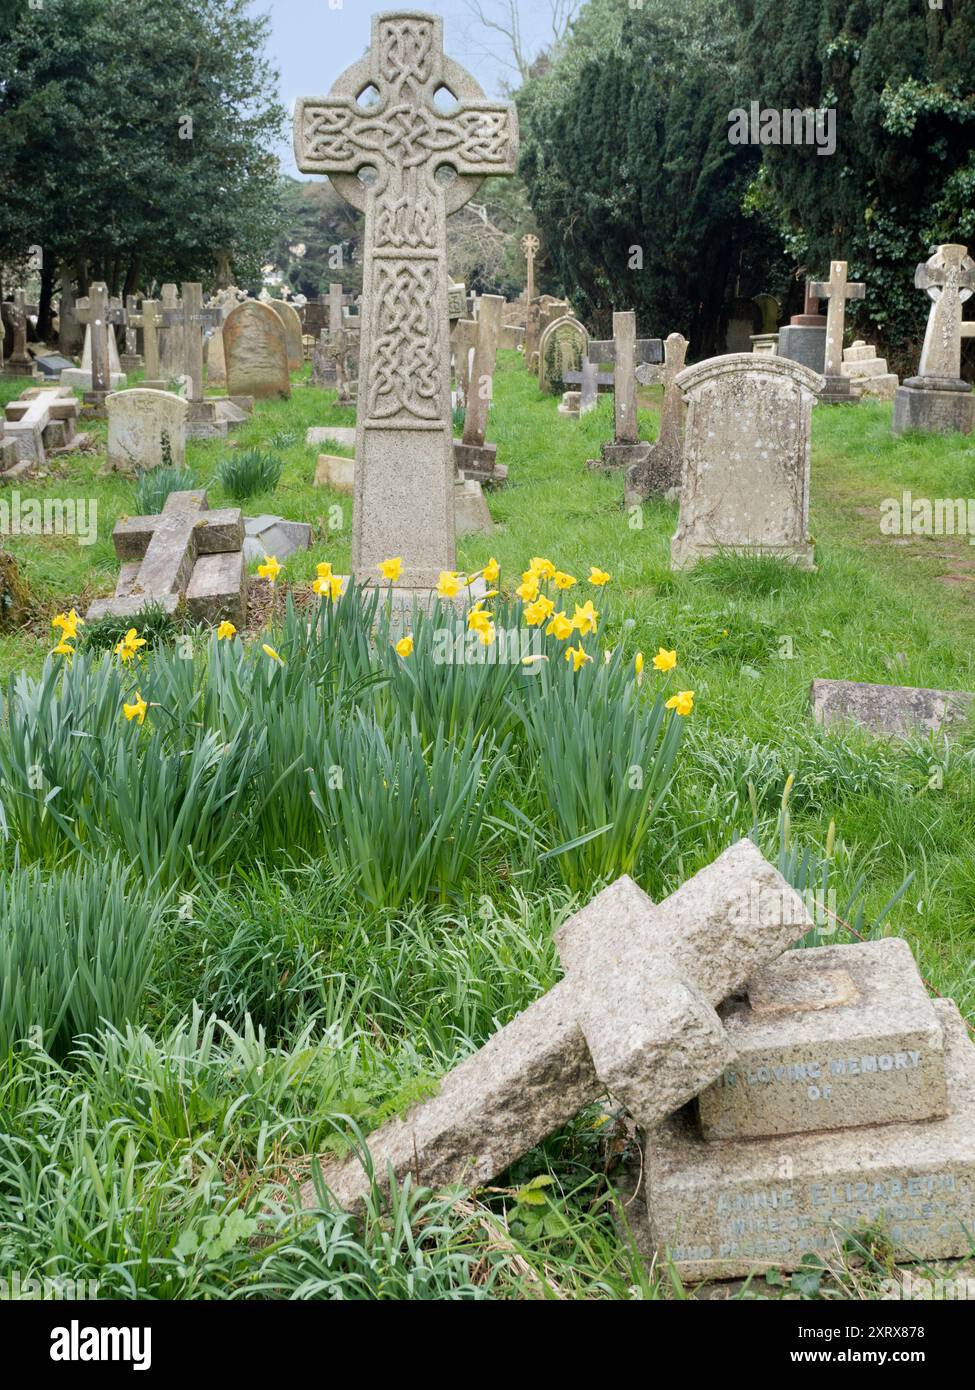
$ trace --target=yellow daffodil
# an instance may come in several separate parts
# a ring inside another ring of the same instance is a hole
[[[527,605],[524,610],[524,616],[527,624],[531,626],[538,626],[545,622],[552,614],[554,610],[554,602],[546,596],[540,595],[537,599]]]
[[[84,621],[73,607],[68,613],[61,613],[55,616],[51,622],[52,627],[61,629],[62,641],[77,638],[77,629],[79,625],[84,625]]]
[[[401,658],[405,658],[411,655],[414,649],[414,643],[412,633],[409,633],[395,643],[395,651]]]
[[[118,655],[124,665],[138,655],[139,649],[147,644],[145,639],[138,638],[137,630],[133,627],[128,630],[124,636],[115,647],[115,654]]]
[[[68,657],[74,656],[75,649],[62,637],[61,641],[52,649],[52,653]]]
[[[677,655],[676,650],[669,651],[661,646],[653,659],[653,664],[656,670],[663,672],[669,671],[675,667],[677,663]]]
[[[265,562],[258,566],[257,574],[262,578],[268,579],[273,586],[283,567],[278,562],[276,556],[265,556]]]
[[[130,722],[135,718],[140,726],[144,723],[148,706],[147,702],[143,699],[140,692],[137,691],[135,701],[131,703],[123,703],[123,712],[126,719]]]
[[[571,662],[575,673],[587,662],[592,660],[592,657],[585,651],[580,643],[577,648],[568,647],[564,654],[565,660]]]
[[[482,602],[478,601],[467,613],[467,625],[469,630],[483,633],[491,624],[490,614],[483,609]]]
[[[682,716],[686,716],[690,714],[693,708],[694,691],[682,691],[666,701],[666,708],[675,710],[678,715]]]
[[[499,576],[500,567],[498,561],[492,556],[482,572],[483,577],[488,584],[492,584],[496,582]]]
[[[521,664],[528,666],[541,661],[545,661],[549,659],[547,655],[543,654],[533,654],[521,658]]]
[[[485,592],[483,596],[483,601],[498,596],[500,590],[492,589]]]
[[[587,600],[583,606],[576,605],[571,624],[578,630],[581,636],[596,631],[599,615],[594,609],[592,600]]]
[[[544,557],[532,557],[530,568],[531,572],[537,574],[540,578],[549,579],[554,577],[556,572],[554,564],[548,559]]]
[[[332,566],[330,562],[321,562],[316,567],[316,573],[318,578],[325,581],[332,579]]]
[[[379,562],[379,567],[384,579],[391,582],[395,582],[400,576],[402,568],[402,557],[397,556]]]
[[[595,566],[591,566],[589,578],[589,583],[601,587],[610,581],[611,575]]]
[[[642,652],[638,652],[635,657],[634,663],[636,675],[641,677],[644,667],[644,658]]]
[[[522,584],[516,588],[515,593],[525,603],[531,603],[538,597],[539,577],[530,571],[523,576]]]
[[[460,587],[460,583],[457,572],[441,571],[436,588],[439,597],[448,599],[456,596]]]
[[[332,575],[329,580],[330,592],[330,596],[333,602],[337,600],[342,594],[344,579],[340,576]]]
[[[234,624],[228,620],[224,620],[217,626],[216,635],[218,640],[231,640],[236,634],[237,630]]]
[[[546,635],[553,635],[560,641],[566,640],[572,633],[575,627],[563,611],[559,611],[552,619],[546,629]]]
[[[488,646],[495,640],[496,633],[495,624],[489,620],[486,626],[478,629],[478,634],[483,645]]]
[[[324,577],[317,577],[312,584],[312,590],[318,596],[323,597],[329,595],[331,590],[331,583],[330,578]]]
[[[285,663],[276,650],[267,644],[262,644],[262,649],[267,656],[277,663],[283,666]]]
[[[573,576],[561,571],[557,571],[554,575],[554,583],[556,588],[560,590],[567,590],[575,585],[577,581]]]

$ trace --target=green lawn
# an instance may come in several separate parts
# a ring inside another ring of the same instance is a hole
[[[488,819],[454,887],[392,907],[314,840],[302,789],[267,806],[227,842],[196,840],[197,866],[168,873],[165,917],[140,1007],[61,1056],[21,1048],[0,1064],[0,1247],[18,1270],[99,1279],[104,1297],[672,1297],[681,1292],[667,1274],[648,1276],[619,1230],[605,1173],[629,1141],[621,1118],[599,1124],[590,1112],[527,1156],[490,1192],[456,1201],[404,1192],[360,1230],[329,1214],[297,1226],[286,1205],[254,1243],[271,1184],[354,1122],[363,1133],[431,1089],[439,1075],[559,979],[551,930],[601,883],[575,893],[563,859],[539,853],[553,842],[541,746],[511,726],[513,742],[489,798]],[[667,565],[676,506],[621,507],[621,480],[584,469],[613,428],[610,398],[581,422],[560,417],[513,353],[501,353],[489,432],[510,472],[508,486],[488,496],[497,532],[461,538],[457,563],[472,572],[496,556],[506,597],[536,554],[583,580],[594,563],[613,575],[605,590],[576,589],[601,612],[597,647],[624,649],[608,680],[630,682],[635,652],[647,654],[646,703],[663,684],[648,667],[657,646],[677,649],[679,665],[667,688],[696,692],[668,801],[637,850],[633,875],[658,900],[750,830],[768,855],[809,847],[835,896],[837,914],[862,932],[903,934],[929,983],[975,1017],[975,811],[972,737],[889,745],[854,735],[825,735],[809,726],[808,690],[814,676],[973,689],[974,555],[963,538],[893,542],[879,531],[879,502],[906,489],[928,497],[975,496],[975,439],[893,440],[888,405],[816,409],[810,522],[818,547],[814,574],[724,557],[680,576]],[[28,628],[0,637],[0,669],[42,673],[54,613],[112,590],[116,568],[110,537],[116,517],[136,510],[133,483],[101,474],[103,452],[65,456],[21,495],[97,498],[98,544],[85,549],[66,537],[10,541],[36,610]],[[299,384],[290,401],[259,405],[234,440],[280,452],[285,468],[275,493],[248,500],[246,512],[274,511],[316,525],[314,548],[287,563],[285,583],[306,587],[321,560],[343,573],[349,564],[350,501],[312,486],[316,451],[303,443],[307,425],[353,423],[328,392]],[[225,747],[245,767],[249,741],[296,738],[297,757],[314,760],[315,705],[300,710],[301,684],[289,686],[293,728],[264,669],[237,696],[246,735]],[[214,716],[203,657],[186,675],[162,652],[150,652],[142,678],[188,706],[180,738]],[[49,826],[47,807],[6,839],[6,869],[13,868],[14,842],[46,871],[71,860],[69,833]],[[887,1269],[882,1240],[859,1271],[836,1272],[848,1296],[870,1296]],[[307,667],[338,708],[364,699],[312,653]],[[121,801],[108,844],[129,860],[142,832]],[[226,444],[189,442],[186,459],[206,485]],[[77,688],[115,722],[117,690],[79,672]],[[370,807],[377,863],[389,861],[388,841],[409,831]],[[271,637],[289,658],[280,679],[294,679],[302,620]],[[147,723],[141,747],[170,749],[162,712]],[[108,813],[93,802],[89,829],[70,823],[86,847]],[[524,1183],[548,1175],[541,1209],[526,1199]],[[642,421],[653,437],[659,391],[647,391]],[[122,770],[109,786],[139,802]],[[82,775],[61,746],[63,777]],[[459,726],[473,742],[477,709]],[[0,402],[18,393],[17,383],[0,383]],[[163,777],[146,757],[140,776]],[[341,661],[358,671],[351,643]]]

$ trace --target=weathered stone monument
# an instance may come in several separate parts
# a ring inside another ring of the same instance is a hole
[[[683,569],[720,552],[779,557],[803,568],[813,568],[813,548],[808,529],[811,412],[823,380],[801,364],[777,357],[740,353],[709,359],[684,370],[676,379],[687,404],[679,523],[671,544],[671,568]]]
[[[451,324],[450,341],[454,364],[455,394],[457,409],[466,409],[471,375],[472,363],[477,339],[478,325],[475,320],[461,317]]]
[[[139,387],[108,394],[106,401],[108,427],[107,467],[126,473],[151,470],[160,466],[185,467],[186,421],[189,407],[186,399],[171,393]]]
[[[122,371],[127,375],[141,369],[143,365],[143,357],[138,351],[137,328],[134,318],[137,313],[138,298],[134,295],[128,295],[125,302],[126,315],[125,324],[125,350],[120,359]]]
[[[636,339],[636,317],[633,311],[613,312],[613,338],[609,340],[589,340],[588,359],[596,364],[612,362],[613,367],[614,417],[615,421],[614,440],[601,446],[601,468],[626,468],[646,462],[650,446],[639,439],[636,399],[637,382],[636,370],[639,365],[663,362],[663,345],[660,339]]]
[[[747,979],[813,926],[800,897],[749,841],[741,841],[656,907],[628,876],[615,881],[561,927],[555,937],[566,978],[496,1033],[481,1049],[442,1078],[436,1095],[369,1136],[368,1145],[378,1187],[388,1188],[390,1173],[432,1188],[454,1183],[475,1187],[488,1181],[609,1089],[642,1127],[650,1128],[717,1079],[735,1062],[714,1007],[745,984]],[[358,1155],[326,1161],[321,1176],[339,1204],[354,1209],[368,1194],[371,1184]],[[768,906],[760,919],[748,910],[749,895],[757,893]],[[309,1180],[301,1190],[305,1205],[316,1203],[315,1183]]]
[[[526,285],[524,293],[525,304],[530,304],[535,298],[534,266],[535,258],[540,247],[539,237],[530,233],[523,236],[520,244],[526,260]]]
[[[661,497],[669,501],[679,496],[682,478],[683,446],[685,408],[683,394],[676,380],[684,368],[688,342],[682,335],[672,332],[664,342],[664,392],[657,440],[650,445],[645,459],[636,461],[627,471],[624,495],[626,505],[636,505],[651,497]]]
[[[897,435],[909,429],[933,433],[972,433],[975,429],[975,394],[961,376],[961,338],[975,336],[975,321],[964,323],[961,308],[972,295],[975,284],[975,263],[961,244],[944,244],[937,248],[927,262],[918,265],[914,284],[927,292],[932,301],[917,377],[906,378],[895,394],[892,430]]]
[[[82,342],[81,326],[77,318],[73,274],[67,270],[62,270],[59,279],[60,293],[58,319],[58,344],[61,352],[71,358],[79,352]]]
[[[38,375],[34,360],[27,348],[27,312],[25,291],[20,287],[14,293],[12,303],[5,305],[7,318],[12,329],[13,341],[12,350],[3,367],[4,377],[34,379]],[[2,355],[2,331],[0,331],[0,355]]]
[[[173,312],[179,308],[179,296],[178,287],[173,283],[166,282],[161,288],[162,325],[159,342],[161,376],[166,386],[179,378],[184,372],[185,353],[183,340],[184,332],[181,320]]]
[[[104,282],[95,282],[89,288],[89,296],[77,301],[76,314],[79,322],[87,324],[85,350],[79,375],[73,369],[62,372],[62,384],[82,386],[84,403],[87,413],[103,417],[105,399],[110,390],[125,384],[125,377],[121,370],[114,330],[114,325],[125,322],[125,311],[120,300],[109,297],[107,286]]]
[[[6,404],[2,429],[4,446],[14,449],[17,463],[29,468],[44,466],[49,452],[77,449],[87,442],[88,436],[74,433],[79,411],[78,401],[70,388],[60,385],[51,387],[30,387],[17,399]]]
[[[141,328],[143,335],[143,352],[145,375],[141,385],[143,389],[164,390],[166,385],[162,378],[160,360],[159,336],[163,321],[161,310],[157,301],[144,299],[139,308],[128,311],[128,321],[134,328]]]
[[[906,736],[912,734],[934,734],[953,726],[965,726],[975,696],[967,692],[875,684],[842,680],[817,679],[812,682],[810,694],[811,709],[815,722],[826,727],[855,725],[879,736]]]
[[[248,395],[259,398],[288,397],[290,393],[286,336],[282,321],[272,308],[256,300],[247,300],[233,308],[223,323],[223,338],[228,390],[231,395]]]
[[[496,295],[484,295],[480,298],[474,345],[473,363],[466,393],[466,411],[462,442],[454,442],[454,455],[457,468],[467,480],[498,483],[507,477],[507,467],[496,460],[497,445],[484,443],[489,408],[493,393],[493,380],[504,298]]]
[[[303,335],[300,317],[294,306],[284,300],[270,299],[267,304],[280,316],[285,329],[289,372],[298,371],[301,367],[303,359],[301,340]]]
[[[204,364],[203,345],[205,330],[219,328],[222,324],[222,312],[218,306],[204,307],[201,282],[188,282],[183,284],[179,306],[163,310],[164,322],[169,329],[179,329],[184,357],[180,374],[186,381],[185,395],[189,406],[186,429],[189,437],[205,438],[227,434],[227,422],[218,417],[215,401],[205,399],[203,382]]]
[[[542,331],[539,339],[537,371],[539,387],[543,392],[552,393],[560,383],[564,382],[566,372],[580,372],[582,363],[588,353],[589,337],[584,325],[572,316],[562,315],[549,323]]]
[[[779,330],[776,353],[780,357],[799,362],[820,374],[824,371],[827,322],[826,317],[820,314],[818,298],[811,291],[811,281],[806,282],[804,312],[791,317],[789,323]]]
[[[886,360],[877,356],[875,347],[857,339],[850,347],[844,349],[841,370],[844,376],[848,377],[862,395],[881,400],[893,399],[899,383],[897,375],[889,372]]]
[[[688,1107],[646,1134],[643,1173],[652,1249],[688,1281],[763,1274],[769,1267],[796,1269],[807,1254],[833,1259],[846,1240],[880,1228],[893,1244],[895,1260],[939,1259],[970,1254],[975,1233],[975,1051],[954,1003],[929,999],[906,942],[895,938],[787,952],[750,976],[745,992],[718,1009],[738,1060]]]
[[[240,508],[210,511],[205,490],[171,492],[160,515],[120,518],[113,531],[113,545],[122,566],[113,598],[96,600],[88,609],[88,622],[109,615],[120,617],[135,616],[144,606],[158,606],[171,615],[183,605],[189,617],[197,621],[214,623],[227,619],[241,629],[245,624],[247,575],[243,552],[244,524]]]
[[[850,299],[863,299],[866,287],[864,283],[848,281],[848,263],[844,261],[832,261],[830,268],[830,277],[828,281],[810,283],[809,291],[813,297],[828,299],[828,304],[823,374],[826,384],[820,398],[821,404],[854,403],[860,398],[855,392],[850,377],[842,373],[844,323],[846,301]]]
[[[441,571],[455,569],[453,457],[448,335],[446,217],[472,198],[485,177],[514,173],[517,148],[517,120],[512,104],[486,101],[476,80],[443,53],[441,19],[416,12],[374,15],[370,52],[339,77],[328,97],[299,99],[295,112],[295,149],[299,170],[327,175],[339,193],[365,215],[363,292],[352,553],[352,567],[357,580],[377,582],[379,561],[397,555],[404,557],[399,586],[409,592],[436,586]],[[457,103],[447,112],[439,110],[434,98],[444,88]],[[366,108],[357,100],[368,87],[375,90],[376,102]],[[454,172],[451,180],[437,174],[444,166]]]

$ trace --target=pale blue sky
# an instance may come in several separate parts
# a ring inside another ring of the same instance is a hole
[[[412,9],[436,13],[444,18],[444,50],[472,72],[489,96],[497,96],[506,75],[512,76],[501,57],[507,57],[504,41],[480,27],[463,0],[428,0],[424,3],[384,4],[369,0],[332,0],[333,9],[327,0],[251,0],[254,13],[268,13],[272,19],[269,52],[281,75],[280,97],[290,113],[296,96],[324,95],[338,75],[363,54],[368,45],[373,14],[396,9]],[[521,0],[523,47],[532,57],[550,41],[550,20],[548,0]],[[289,138],[281,148],[283,172],[298,177]],[[490,15],[508,8],[502,0],[480,0],[483,10]]]

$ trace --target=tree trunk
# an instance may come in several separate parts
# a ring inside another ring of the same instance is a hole
[[[50,339],[52,325],[52,306],[55,276],[55,267],[46,256],[41,269],[41,283],[38,310],[37,332],[39,340],[46,342]]]

